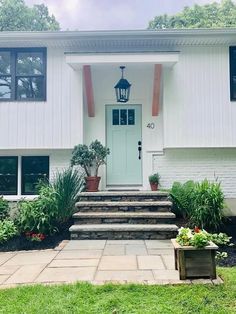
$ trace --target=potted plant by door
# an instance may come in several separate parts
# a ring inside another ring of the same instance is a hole
[[[153,174],[149,176],[149,180],[150,186],[152,191],[156,191],[158,190],[158,186],[160,181],[160,175],[158,173],[154,173],[156,174]]]
[[[72,166],[77,165],[81,166],[84,170],[86,175],[85,179],[86,183],[86,191],[93,192],[97,192],[99,184],[101,177],[98,176],[98,170],[100,166],[106,163],[106,156],[110,153],[109,149],[104,146],[97,140],[94,140],[89,146],[80,144],[74,147],[72,153],[71,164]]]

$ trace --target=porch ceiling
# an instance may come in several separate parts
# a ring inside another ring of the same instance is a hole
[[[72,67],[75,70],[81,69],[85,65],[89,65],[108,64],[112,65],[121,64],[161,64],[165,67],[172,67],[178,62],[179,58],[179,52],[159,52],[157,53],[114,53],[95,53],[97,54],[89,53],[84,54],[80,53],[66,53],[66,63]]]

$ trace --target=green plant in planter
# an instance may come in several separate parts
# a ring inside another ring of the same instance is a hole
[[[80,144],[74,147],[73,151],[72,152],[71,164],[72,166],[77,165],[81,166],[84,170],[87,176],[89,177],[98,175],[98,170],[100,166],[106,163],[106,158],[110,153],[109,148],[107,148],[101,144],[98,140],[95,140],[88,146],[84,144]]]
[[[160,180],[160,175],[157,173],[153,174],[149,176],[149,181],[150,183],[159,184]]]
[[[154,173],[156,174],[153,174],[149,176],[149,180],[152,191],[156,191],[158,188],[158,186],[160,182],[160,175],[158,173]]]
[[[94,140],[89,146],[80,144],[74,147],[72,153],[71,164],[72,166],[77,165],[81,166],[84,170],[87,176],[85,179],[86,181],[86,191],[97,191],[100,179],[98,176],[98,170],[100,166],[106,163],[106,158],[110,153],[109,148],[103,146],[98,140]]]
[[[185,228],[181,227],[178,232],[178,234],[176,238],[176,240],[180,245],[185,246],[193,246],[199,248],[201,248],[206,246],[209,244],[210,238],[209,234],[204,230],[202,230],[196,227],[192,230],[188,228]]]

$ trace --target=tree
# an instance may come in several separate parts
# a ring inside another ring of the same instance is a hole
[[[43,4],[35,5],[31,8],[26,5],[24,0],[0,0],[0,31],[45,31],[52,30],[52,31],[60,29],[59,23],[55,19],[54,15],[49,15],[48,8]]]
[[[166,14],[157,16],[150,22],[148,28],[151,29],[186,28],[215,28],[236,27],[236,4],[231,0],[222,0],[221,3],[213,3],[201,6],[196,4],[192,7],[184,7],[183,11],[174,15],[170,16]]]

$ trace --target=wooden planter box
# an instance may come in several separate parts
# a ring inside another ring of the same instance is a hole
[[[216,265],[215,260],[216,250],[219,248],[212,242],[210,242],[210,245],[203,248],[197,248],[190,246],[182,246],[177,243],[175,239],[171,239],[172,243],[174,247],[175,265],[175,269],[179,271],[179,276],[180,280],[195,278],[207,278],[216,279]]]

